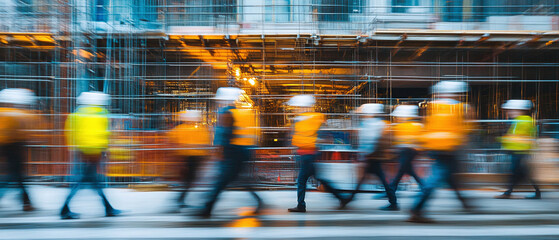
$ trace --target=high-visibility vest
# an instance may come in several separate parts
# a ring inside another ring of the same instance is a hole
[[[439,99],[432,102],[428,105],[428,111],[425,123],[424,133],[421,138],[423,143],[423,147],[428,150],[445,151],[450,151],[457,150],[460,146],[464,144],[468,128],[465,121],[465,114],[469,105],[450,99]]]
[[[536,129],[534,121],[530,116],[526,115],[521,115],[514,119],[514,121],[504,137],[503,135],[501,140],[503,149],[517,151],[526,151],[531,149],[533,145],[534,140],[536,133]]]
[[[257,144],[257,138],[260,132],[258,125],[258,116],[256,110],[252,109],[240,108],[231,109],[233,117],[233,137],[231,140],[231,144],[235,145],[244,146],[253,146]]]
[[[393,135],[392,141],[395,146],[417,147],[420,141],[420,139],[423,129],[424,125],[418,122],[413,122],[405,122],[393,124],[391,128],[391,131]]]
[[[23,130],[28,127],[26,123],[28,120],[29,114],[22,110],[14,108],[0,108],[0,144],[5,144],[23,141],[26,139],[26,134]]]
[[[294,131],[292,139],[292,145],[300,149],[307,150],[315,150],[318,136],[318,131],[325,120],[324,114],[315,112],[308,112],[299,114],[295,119],[294,126]]]
[[[69,145],[74,146],[83,153],[89,155],[96,155],[105,151],[109,144],[110,131],[109,130],[109,119],[107,110],[103,107],[99,106],[85,106],[77,109],[76,112],[69,115],[66,121],[65,128],[67,132],[67,140]]]
[[[208,129],[205,125],[199,124],[188,123],[184,123],[179,125],[173,129],[169,133],[169,138],[170,142],[177,144],[179,148],[185,148],[177,151],[177,154],[183,156],[204,156],[208,155],[208,149],[195,149],[198,148],[202,148],[207,147],[211,144],[211,140],[210,133]],[[194,148],[192,149],[185,149],[187,148]]]

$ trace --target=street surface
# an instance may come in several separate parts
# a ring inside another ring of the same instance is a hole
[[[464,191],[468,196],[474,199],[473,204],[477,207],[474,213],[463,212],[453,193],[445,190],[438,191],[428,208],[428,215],[438,222],[431,224],[421,224],[407,223],[408,211],[417,192],[398,192],[399,200],[402,210],[398,212],[386,212],[377,210],[388,201],[372,199],[373,194],[365,193],[357,196],[357,200],[349,204],[347,210],[336,211],[337,201],[326,193],[312,192],[307,194],[307,213],[289,213],[285,210],[296,205],[296,191],[259,191],[269,207],[261,216],[251,216],[253,202],[248,192],[228,191],[222,194],[211,219],[200,219],[189,216],[202,202],[203,192],[195,192],[187,197],[191,206],[178,213],[171,213],[173,200],[177,192],[139,192],[128,189],[106,189],[108,197],[114,207],[127,211],[122,217],[105,218],[100,198],[90,190],[83,190],[75,197],[71,205],[72,210],[82,215],[80,220],[59,220],[58,212],[69,189],[39,186],[32,186],[29,191],[38,211],[27,213],[22,213],[14,191],[9,191],[0,203],[0,239],[180,239],[184,238],[201,239],[287,239],[291,238],[306,239],[367,239],[373,237],[384,239],[488,239],[559,239],[559,192],[544,192],[543,200],[530,200],[520,199],[500,200],[491,198],[498,192],[492,191]],[[516,193],[522,196],[528,193]]]

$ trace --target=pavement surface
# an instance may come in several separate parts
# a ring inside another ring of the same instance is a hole
[[[408,211],[418,193],[412,192],[399,192],[398,197],[402,210],[397,212],[385,212],[377,209],[387,204],[386,200],[372,199],[373,193],[358,194],[356,201],[350,203],[346,210],[335,210],[339,203],[327,193],[311,192],[307,194],[307,213],[289,213],[285,210],[296,205],[296,191],[263,191],[259,193],[266,202],[268,208],[259,217],[251,214],[254,202],[248,193],[240,191],[226,191],[221,197],[211,219],[201,219],[190,216],[202,203],[205,196],[205,192],[194,192],[186,198],[190,206],[177,213],[172,203],[178,192],[139,192],[128,189],[107,189],[106,193],[113,206],[127,212],[121,216],[106,218],[99,198],[92,190],[81,190],[70,205],[73,211],[81,214],[81,220],[60,220],[58,212],[69,189],[40,186],[32,186],[29,190],[37,211],[22,213],[17,191],[9,191],[0,202],[0,239],[227,239],[368,239],[372,237],[385,239],[559,239],[559,192],[546,192],[541,200],[512,199],[506,200],[492,199],[498,192],[488,191],[464,191],[472,200],[477,209],[472,213],[463,212],[452,191],[441,190],[436,192],[434,201],[429,204],[427,214],[437,222],[430,224],[417,224],[405,222],[408,217]],[[522,197],[528,193],[517,193]]]

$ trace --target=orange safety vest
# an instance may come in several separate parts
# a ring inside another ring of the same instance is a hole
[[[256,110],[252,109],[240,108],[231,109],[233,117],[233,139],[231,139],[231,144],[235,145],[244,146],[253,146],[257,144],[257,138],[259,135],[260,131],[258,127],[259,122],[257,116]]]
[[[432,102],[428,105],[428,111],[425,123],[424,133],[422,137],[423,147],[428,150],[445,151],[452,151],[457,150],[459,146],[463,145],[468,131],[468,127],[465,121],[465,115],[468,105],[452,99],[439,99]]]
[[[178,147],[184,149],[177,150],[176,154],[183,156],[204,156],[208,155],[209,150],[205,149],[195,149],[198,148],[203,148],[207,147],[211,145],[211,139],[209,130],[206,126],[201,124],[184,123],[177,126],[168,133],[169,138],[170,142],[178,144]]]
[[[22,131],[30,127],[30,118],[32,115],[27,112],[27,111],[15,108],[0,108],[0,144],[6,144],[28,140],[27,139],[28,132]]]
[[[318,131],[325,120],[324,114],[315,112],[306,112],[298,115],[295,120],[294,127],[294,131],[292,139],[292,145],[299,148],[301,150],[316,150],[316,143],[318,135]]]
[[[403,122],[401,123],[397,123],[392,125],[391,130],[393,134],[393,145],[399,146],[417,147],[420,141],[420,139],[423,129],[423,124],[416,122]]]

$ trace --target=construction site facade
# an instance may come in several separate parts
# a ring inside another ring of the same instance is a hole
[[[214,126],[216,107],[212,99],[219,87],[234,86],[245,90],[249,103],[258,113],[259,132],[253,169],[261,174],[261,182],[273,185],[293,184],[295,176],[291,149],[288,142],[290,111],[284,103],[295,94],[313,94],[317,100],[316,110],[325,114],[323,158],[324,162],[351,163],[354,159],[351,151],[355,145],[352,130],[356,123],[353,111],[363,103],[382,103],[389,108],[403,103],[424,104],[430,99],[433,84],[445,80],[466,81],[470,88],[466,100],[475,110],[477,128],[464,160],[467,174],[500,174],[507,171],[505,155],[499,152],[499,143],[494,139],[506,130],[501,104],[510,99],[528,99],[534,103],[533,117],[538,121],[541,146],[554,149],[553,139],[559,137],[558,105],[559,79],[559,1],[478,0],[216,0],[0,0],[4,7],[0,11],[0,88],[29,88],[39,97],[35,110],[42,120],[33,132],[36,140],[28,151],[27,174],[37,181],[58,183],[70,174],[73,162],[64,140],[64,120],[76,107],[76,96],[85,91],[100,91],[110,94],[111,129],[113,133],[107,170],[108,182],[133,182],[174,179],[178,162],[170,156],[164,133],[176,124],[176,113],[185,109],[202,110],[206,124]],[[551,152],[542,162],[547,172],[556,162]],[[555,179],[541,179],[553,183]]]

